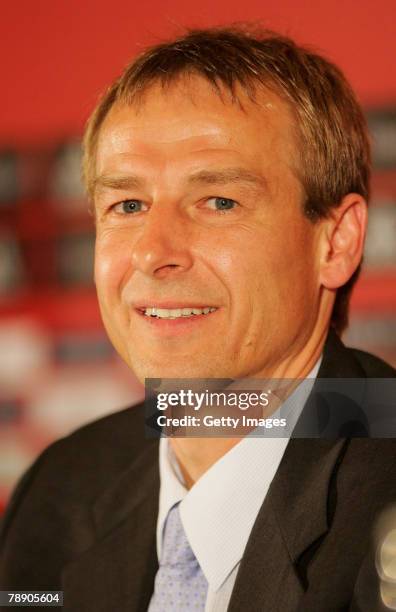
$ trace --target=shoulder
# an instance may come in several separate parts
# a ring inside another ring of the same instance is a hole
[[[137,405],[109,415],[82,427],[69,435],[51,444],[38,458],[21,479],[12,496],[5,515],[1,534],[4,539],[10,523],[25,506],[38,510],[59,509],[63,506],[64,514],[69,509],[88,509],[105,488],[135,460],[142,452],[151,447],[156,455],[157,441],[145,439],[143,405]]]
[[[370,353],[358,349],[350,348],[346,349],[351,352],[354,357],[364,371],[367,377],[378,378],[396,378],[396,370],[389,364],[380,358]]]
[[[139,404],[113,413],[86,425],[81,427],[69,435],[57,441],[48,448],[46,453],[59,460],[64,457],[67,462],[77,463],[81,467],[89,468],[94,464],[97,468],[106,469],[107,464],[110,469],[122,465],[125,461],[129,461],[145,447],[146,442],[144,432],[144,412],[143,405]]]
[[[323,357],[318,376],[320,378],[392,378],[396,377],[396,371],[393,367],[374,355],[352,347],[345,346],[335,331],[330,327],[323,350]]]
[[[90,475],[90,482],[93,486],[95,481],[103,481],[112,473],[120,471],[134,459],[151,442],[145,439],[143,405],[140,404],[111,414],[96,421],[85,425],[69,435],[59,440],[46,449],[42,463],[51,463],[52,469],[60,473],[71,470],[75,470],[76,478],[85,473]]]
[[[110,415],[83,427],[66,437],[54,443],[43,452],[21,479],[6,510],[0,530],[0,588],[29,589],[61,589],[61,569],[71,560],[88,549],[95,541],[97,528],[93,512],[95,505],[102,495],[136,462],[144,469],[157,464],[157,440],[145,440],[143,406],[139,405]]]

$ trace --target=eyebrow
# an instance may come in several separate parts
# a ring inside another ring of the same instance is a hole
[[[260,174],[252,172],[242,167],[232,167],[215,170],[201,170],[193,173],[187,178],[186,183],[192,185],[223,185],[230,184],[245,183],[262,188],[268,188],[267,180]],[[136,175],[130,174],[123,176],[112,176],[103,174],[95,178],[93,182],[93,190],[100,189],[123,190],[135,189],[144,187],[147,183],[145,179]]]
[[[267,188],[267,181],[262,175],[252,172],[242,167],[232,167],[213,171],[207,170],[201,170],[191,175],[188,180],[188,183],[193,184],[220,185],[235,183],[247,183],[259,187]]]
[[[145,180],[143,178],[130,174],[132,175],[118,176],[100,175],[94,179],[93,184],[93,190],[101,189],[124,190],[140,188],[145,185]]]

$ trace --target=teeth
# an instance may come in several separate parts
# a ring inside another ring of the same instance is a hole
[[[216,310],[214,307],[196,308],[169,309],[154,308],[145,308],[144,314],[147,316],[162,318],[173,319],[181,317],[187,317],[193,315],[198,315],[207,314]]]

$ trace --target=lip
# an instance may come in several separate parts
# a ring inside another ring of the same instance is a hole
[[[170,336],[181,335],[196,330],[212,320],[215,315],[220,311],[220,307],[212,306],[218,309],[207,314],[186,316],[174,319],[158,318],[144,315],[144,309],[149,307],[162,308],[203,308],[209,305],[190,305],[192,304],[182,305],[179,303],[164,302],[160,304],[157,302],[149,306],[145,304],[140,307],[135,306],[135,312],[141,321],[148,327],[145,328],[163,335]]]
[[[201,309],[207,307],[214,308],[218,308],[218,306],[206,303],[190,302],[186,303],[182,303],[174,301],[160,301],[152,300],[154,301],[144,300],[146,301],[137,302],[132,304],[133,308],[138,311],[143,311],[148,308],[171,309],[193,308],[197,308]]]

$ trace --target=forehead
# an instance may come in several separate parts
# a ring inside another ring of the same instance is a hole
[[[236,86],[235,97],[223,87],[217,91],[204,77],[190,76],[181,78],[165,87],[158,83],[151,85],[139,100],[131,104],[118,102],[111,108],[100,129],[97,145],[96,174],[113,169],[108,167],[132,161],[145,158],[160,162],[161,157],[169,163],[178,159],[187,162],[191,156],[209,155],[214,158],[221,156],[238,157],[240,161],[259,166],[282,162],[293,170],[297,168],[298,154],[293,114],[287,102],[273,91],[263,86],[258,87],[252,100],[241,86]]]

